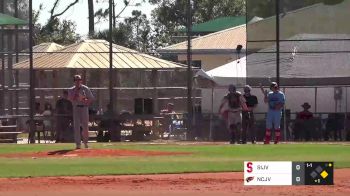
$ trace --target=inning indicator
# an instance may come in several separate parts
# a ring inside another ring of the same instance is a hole
[[[245,161],[244,164],[244,185],[333,185],[334,162],[289,162],[273,161],[267,162],[249,161]]]

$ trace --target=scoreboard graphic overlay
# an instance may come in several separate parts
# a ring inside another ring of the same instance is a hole
[[[334,162],[302,162],[280,161],[258,162],[260,161],[244,161],[244,185],[333,185],[334,166]]]

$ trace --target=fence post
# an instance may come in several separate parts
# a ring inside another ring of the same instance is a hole
[[[345,90],[345,119],[347,119],[348,111],[348,88],[346,85]]]
[[[209,136],[209,140],[212,141],[213,141],[213,132],[212,134],[213,130],[212,131],[213,127],[213,123],[214,109],[213,102],[214,104],[214,86],[212,86],[211,99],[211,108],[210,121],[210,125]]]
[[[317,112],[317,93],[318,89],[319,88],[315,87],[315,108],[314,106],[315,110],[315,115]]]
[[[348,104],[347,88],[347,86],[345,86],[345,109],[344,113],[345,112],[343,124],[345,126],[343,127],[345,131],[344,139],[341,133],[341,138],[342,138],[341,140],[345,141],[347,140],[347,136],[346,132],[348,131],[347,122],[346,124],[348,116],[347,110]]]
[[[283,115],[283,119],[284,123],[283,121],[284,125],[283,127],[284,135],[284,141],[287,141],[287,129],[286,125],[287,125],[286,121],[287,123],[286,118],[286,103],[284,104]],[[284,86],[283,91],[286,95],[286,89]]]

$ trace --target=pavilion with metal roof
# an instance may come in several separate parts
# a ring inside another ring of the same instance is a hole
[[[62,49],[55,52],[48,52],[47,54],[38,56],[33,59],[34,64],[33,68],[37,70],[70,69],[109,69],[109,62],[108,58],[109,46],[107,41],[103,40],[87,40],[67,46]],[[184,68],[184,65],[168,61],[146,54],[114,44],[113,47],[113,67],[119,69],[175,69]],[[24,61],[14,65],[14,69],[29,69],[29,60]]]
[[[45,49],[46,51],[40,52],[33,56],[33,69],[35,73],[35,87],[40,99],[39,103],[45,103],[48,95],[53,95],[53,99],[49,102],[54,102],[60,94],[62,89],[70,87],[73,84],[71,79],[74,74],[81,74],[85,84],[95,90],[98,101],[98,107],[100,108],[106,105],[108,94],[106,90],[109,83],[108,75],[110,70],[109,55],[109,42],[102,40],[85,40],[64,47],[52,44],[43,44],[32,47],[35,49]],[[186,74],[186,66],[181,64],[165,60],[121,46],[113,44],[113,69],[115,77],[113,79],[114,91],[122,92],[123,94],[118,93],[118,101],[123,105],[121,109],[131,109],[133,104],[130,101],[139,96],[146,98],[151,97],[158,100],[158,90],[162,93],[163,97],[173,97],[173,94],[179,96],[182,91],[186,90],[184,82]],[[28,59],[13,65],[13,70],[18,70],[28,75],[30,64]],[[158,103],[154,102],[154,111],[158,111]],[[176,79],[182,77],[184,79]]]

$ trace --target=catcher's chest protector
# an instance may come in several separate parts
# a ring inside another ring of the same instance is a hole
[[[240,106],[240,98],[239,100],[240,94],[238,93],[231,93],[233,94],[228,94],[227,96],[229,103],[230,108],[239,108]]]

